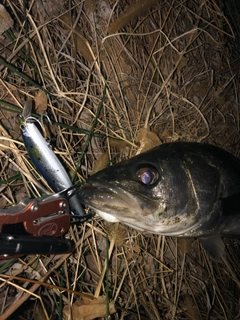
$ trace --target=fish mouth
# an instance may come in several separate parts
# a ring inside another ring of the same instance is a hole
[[[122,222],[136,229],[144,231],[143,222],[141,217],[147,218],[150,215],[156,210],[156,205],[154,202],[135,191],[129,191],[124,189],[117,185],[106,182],[104,182],[104,185],[97,182],[87,183],[81,186],[80,190],[78,192],[81,202],[93,209],[97,213],[104,219],[110,222]],[[153,222],[149,220],[149,228]]]
[[[139,201],[139,194],[135,193],[130,193],[118,186],[113,185],[109,183],[104,183],[104,185],[97,183],[91,183],[93,184],[85,183],[80,189],[80,194],[81,200],[84,204],[99,210],[101,209],[109,211],[109,213],[116,214],[116,212],[126,211],[126,209],[130,209],[135,211],[136,213],[141,214],[143,210],[139,206],[138,199]]]
[[[101,217],[105,220],[111,222],[121,222],[131,227],[140,231],[145,231],[157,234],[172,236],[183,236],[188,231],[196,228],[198,224],[192,217],[184,217],[184,213],[177,216],[174,214],[165,214],[165,205],[159,206],[159,200],[155,201],[134,190],[123,189],[121,186],[104,181],[103,183],[95,182],[83,184],[78,192],[80,199],[80,201],[92,209]]]

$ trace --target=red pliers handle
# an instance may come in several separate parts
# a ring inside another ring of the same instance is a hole
[[[57,254],[69,252],[72,248],[72,244],[71,241],[58,237],[63,235],[69,230],[70,224],[70,212],[68,200],[72,193],[72,190],[65,190],[56,194],[33,199],[26,198],[16,205],[8,208],[0,209],[0,258],[4,259],[9,258],[15,255],[36,254]],[[90,214],[83,217],[76,217],[80,223],[84,222],[90,218]]]

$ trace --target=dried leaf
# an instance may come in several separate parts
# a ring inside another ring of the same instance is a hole
[[[109,162],[109,156],[108,152],[104,152],[106,153],[101,154],[99,157],[94,163],[92,170],[92,174],[96,173],[97,172],[106,168]]]
[[[200,320],[201,318],[201,316],[198,308],[195,301],[194,300],[191,295],[186,295],[184,300],[183,303],[183,307],[186,311],[185,312],[188,320]]]
[[[86,272],[85,279],[85,281],[90,282],[97,282],[99,279],[99,267],[96,262],[96,257],[91,253],[86,255],[85,254],[85,259],[88,267],[90,271],[91,272]],[[105,248],[106,246],[106,240],[105,242]]]
[[[184,254],[189,253],[192,249],[192,243],[196,240],[193,238],[181,238],[180,236],[177,240],[178,242],[178,246],[182,253]]]
[[[128,145],[126,141],[115,139],[111,139],[110,137],[109,142],[109,143],[111,147],[115,147],[117,150],[122,151],[127,147],[128,147]]]
[[[1,126],[0,131],[0,137],[1,135],[0,143],[0,150],[6,150],[11,149],[12,145],[11,144],[12,137],[8,134],[6,130]]]
[[[153,6],[159,1],[157,0],[138,0],[137,2],[133,2],[125,11],[120,14],[118,18],[109,25],[108,33],[113,33],[117,31],[124,26],[133,19],[140,16],[141,14],[146,13],[147,10]]]
[[[113,241],[114,239],[115,245],[116,247],[120,247],[124,245],[126,242],[127,237],[128,239],[128,234],[126,229],[123,225],[119,225],[119,223],[113,223],[115,224],[110,224],[108,228],[109,238],[110,241]]]
[[[40,280],[41,278],[41,277],[40,273],[33,269],[29,267],[26,267],[24,270],[25,274],[27,274],[28,275],[30,279]],[[19,263],[17,262],[12,265],[11,266],[6,273],[7,275],[11,275],[17,273],[23,269],[23,267],[22,263]]]
[[[10,85],[7,89],[1,82],[0,84],[0,96],[2,101],[7,102],[10,104],[11,104],[15,105],[16,101],[16,100],[21,101],[21,99],[18,91],[12,86]],[[9,110],[2,109],[1,107],[2,105],[4,109],[6,107],[3,102],[3,105],[0,100],[0,111],[1,109],[0,118],[1,120],[5,118],[8,119],[12,117],[16,116],[16,112],[12,111],[10,107]],[[1,19],[1,15],[0,17]]]
[[[42,114],[43,112],[47,110],[47,96],[43,91],[39,90],[34,100],[35,100],[35,109],[38,114]]]
[[[178,140],[179,138],[178,134],[177,133],[173,133],[166,129],[167,130],[164,130],[160,136],[162,141],[165,143],[174,142]]]
[[[5,208],[3,207],[7,206],[8,202],[7,202],[6,198],[2,197],[0,197],[0,208]],[[6,186],[7,188],[7,185],[2,185],[4,188]]]
[[[177,70],[180,71],[182,70],[180,69],[182,69],[186,66],[188,65],[189,58],[187,58],[183,56],[182,57],[182,58],[180,62],[178,63]]]
[[[74,39],[77,51],[87,60],[91,63],[94,59],[91,51],[90,46],[88,42],[82,35],[82,31],[80,27],[78,26],[77,25],[73,31]],[[62,15],[60,21],[64,23],[64,26],[68,28],[68,29],[72,29],[72,23],[70,20],[69,13]]]
[[[182,58],[180,62],[178,63],[177,67],[177,71],[178,77],[182,77],[181,76],[182,69],[188,65],[189,58],[187,58],[183,56],[182,57]]]
[[[137,143],[140,143],[140,146],[136,154],[140,154],[141,153],[149,150],[161,144],[161,142],[159,138],[156,133],[153,132],[148,129],[144,128],[141,128],[138,132],[135,140],[136,140]]]
[[[8,12],[6,10],[4,6],[0,4],[0,35],[4,33],[7,30],[13,26],[13,21],[10,16]]]
[[[17,189],[16,192],[15,198],[17,203],[21,201],[22,200],[27,197],[27,195],[25,187],[21,187],[18,191]]]
[[[38,15],[39,18],[41,22],[45,22],[58,16],[60,12],[61,13],[64,8],[64,0],[49,0],[47,1],[43,0],[33,1],[33,6],[32,8],[34,15]]]
[[[79,300],[74,303],[72,307],[71,314],[73,319],[90,320],[102,317],[106,317],[106,297],[104,296],[99,296],[99,297],[93,300],[86,297],[83,298],[83,300]],[[112,314],[116,312],[113,302],[109,302],[109,313]],[[69,306],[65,306],[64,309],[64,319],[68,319],[69,313]]]
[[[1,139],[0,144],[0,150],[2,151],[6,150],[10,148],[10,141],[8,140]],[[8,138],[11,138],[9,135]]]
[[[23,119],[26,119],[32,115],[33,100],[29,98],[27,98],[26,103],[25,101],[24,107],[22,111],[22,115]]]
[[[89,10],[91,12],[95,12],[96,10],[96,1],[94,0],[85,0],[85,6],[86,10]]]
[[[34,309],[34,320],[41,320],[45,318],[45,314],[41,305],[39,301],[35,304]]]
[[[154,262],[153,256],[149,255],[150,254],[145,254],[144,259],[144,266],[143,264],[144,270],[146,275],[150,277],[154,276],[156,273],[156,268]]]

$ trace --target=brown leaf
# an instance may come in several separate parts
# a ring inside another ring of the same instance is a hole
[[[99,296],[99,297],[93,300],[90,298],[84,297],[83,300],[78,300],[73,304],[71,312],[72,316],[73,319],[90,320],[102,317],[106,317],[106,297],[104,296]],[[112,314],[116,312],[113,302],[109,302],[109,313]],[[69,315],[69,306],[65,306],[64,309],[64,319],[67,319]]]
[[[4,33],[7,30],[13,26],[13,21],[10,16],[8,12],[6,10],[4,6],[0,4],[0,35]]]
[[[108,152],[104,152],[104,153],[100,155],[96,161],[95,161],[92,169],[92,173],[90,174],[93,174],[101,170],[106,168],[109,162],[109,154]]]
[[[150,277],[154,276],[156,273],[156,268],[154,262],[154,260],[152,256],[148,254],[145,254],[144,259],[144,265],[143,265],[145,272],[146,275]]]
[[[0,150],[2,151],[6,150],[10,148],[10,141],[8,140],[1,139],[0,144]],[[7,138],[11,138],[9,135]]]
[[[37,1],[33,1],[32,12],[33,10],[33,16],[37,15],[42,23],[48,21],[49,19],[53,19],[61,13],[64,8],[64,0],[49,0],[47,1],[43,0],[39,0]]]
[[[85,5],[86,9],[90,11],[91,12],[95,12],[96,10],[96,1],[94,0],[85,0]]]
[[[27,195],[25,187],[22,187],[18,190],[17,188],[15,198],[17,203],[21,201],[23,199],[27,197]]]
[[[153,132],[146,128],[140,128],[138,132],[135,141],[138,143],[140,143],[140,146],[136,154],[140,154],[141,153],[149,150],[161,144],[161,140],[159,138],[156,133]]]
[[[186,238],[182,237],[184,238],[179,237],[177,240],[179,249],[180,249],[183,254],[189,253],[192,249],[192,243],[196,240],[193,238]]]
[[[195,301],[192,296],[188,294],[188,295],[185,296],[183,302],[183,308],[185,311],[188,320],[189,319],[199,320],[201,319],[201,315]]]
[[[73,31],[74,41],[77,51],[86,59],[90,62],[91,62],[95,59],[94,58],[91,51],[90,46],[87,40],[82,36],[82,31],[81,29],[77,24],[75,28]],[[72,28],[72,21],[70,21],[70,18],[68,13],[61,16],[60,20],[64,25],[66,28],[71,30]]]
[[[117,31],[121,28],[128,24],[131,20],[142,15],[143,14],[147,12],[147,10],[156,4],[158,0],[139,0],[135,2],[135,1],[122,12],[115,21],[112,22],[109,26],[108,33],[113,33]]]
[[[47,110],[47,96],[43,91],[39,90],[35,98],[34,97],[35,103],[35,109],[38,114],[42,114],[43,112]]]
[[[0,208],[4,208],[8,203],[6,199],[4,197],[0,197]],[[2,192],[7,186],[7,184],[2,184],[0,188],[0,192]]]
[[[178,134],[177,133],[173,133],[166,129],[166,130],[163,131],[160,136],[162,141],[165,143],[174,142],[178,140],[179,138]]]

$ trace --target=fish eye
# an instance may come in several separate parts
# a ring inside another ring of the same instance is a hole
[[[145,167],[146,168],[141,168],[137,173],[138,180],[142,182],[145,185],[151,185],[155,183],[159,177],[159,173],[154,169],[153,168]]]

